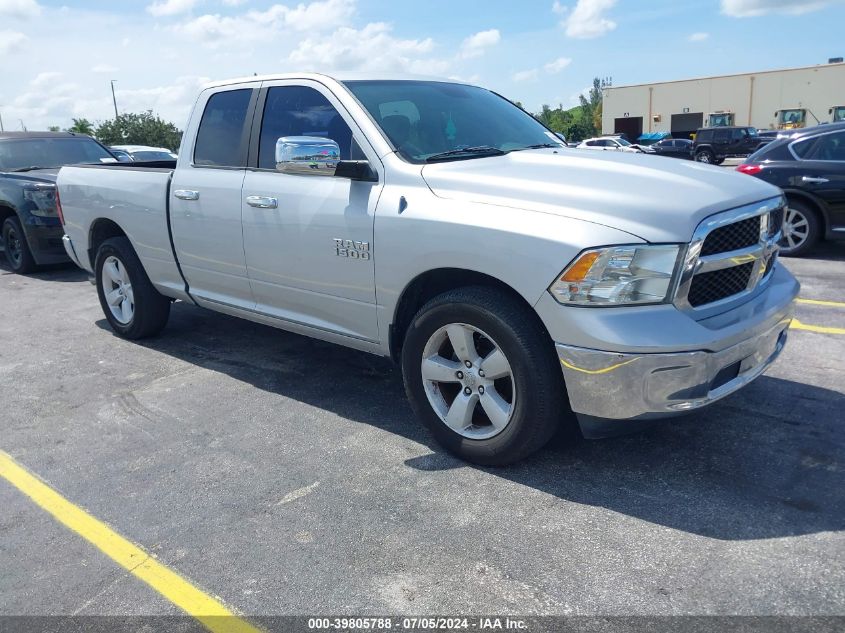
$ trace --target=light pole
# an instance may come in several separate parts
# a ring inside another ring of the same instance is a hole
[[[112,80],[110,81],[111,85],[111,89],[113,98],[114,109],[115,115],[115,119],[117,119],[119,115],[118,114],[118,110],[116,100],[114,85],[116,80]]]
[[[3,132],[4,130],[2,119],[2,114],[0,114],[0,132]]]

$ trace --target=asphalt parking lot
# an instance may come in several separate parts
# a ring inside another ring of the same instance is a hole
[[[473,468],[443,453],[416,423],[405,400],[398,371],[381,359],[176,303],[168,327],[160,337],[138,344],[117,339],[108,328],[86,274],[67,266],[24,277],[12,274],[0,257],[0,449],[65,497],[237,612],[249,617],[279,614],[720,614],[845,615],[845,288],[845,244],[827,244],[811,258],[782,260],[802,280],[802,299],[787,348],[778,363],[750,387],[704,411],[629,437],[550,447],[521,465],[505,469]],[[177,614],[180,610],[0,477],[0,615]]]

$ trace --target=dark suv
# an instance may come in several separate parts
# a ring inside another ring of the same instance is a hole
[[[116,158],[102,145],[91,137],[65,132],[1,132],[0,137],[0,240],[11,268],[18,273],[33,272],[39,265],[69,262],[62,241],[63,231],[55,202],[55,183],[59,167],[69,164],[116,162]]]
[[[744,127],[731,126],[727,127],[715,127],[698,129],[693,145],[693,158],[699,162],[720,165],[727,157],[744,157],[753,153],[762,146],[766,144],[771,140],[759,137],[757,129],[753,127]]]

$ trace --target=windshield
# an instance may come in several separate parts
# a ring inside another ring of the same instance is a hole
[[[485,89],[468,85],[429,81],[403,81],[346,81],[345,85],[369,113],[402,157],[411,162],[418,163],[447,152],[455,152],[447,158],[456,160],[479,157],[544,145],[563,147],[562,141],[527,113],[500,96]]]
[[[135,161],[171,161],[176,159],[176,157],[173,153],[162,151],[146,151],[138,151],[132,152],[132,156]]]
[[[805,113],[803,109],[796,109],[792,110],[785,110],[781,111],[779,116],[780,122],[785,123],[799,123],[804,121]]]
[[[624,146],[628,146],[632,145],[630,142],[623,138],[620,137],[615,139],[620,145]]]
[[[0,141],[0,169],[7,170],[23,169],[34,167],[58,167],[63,165],[85,163],[114,162],[114,157],[100,145],[92,139],[83,137],[49,137],[43,138],[6,139]]]
[[[834,108],[833,115],[833,122],[840,122],[845,121],[845,106],[841,106],[843,107],[838,107]]]

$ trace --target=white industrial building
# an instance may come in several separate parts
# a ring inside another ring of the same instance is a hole
[[[677,138],[687,138],[699,128],[711,124],[749,125],[761,129],[771,129],[808,126],[832,121],[845,116],[845,65],[840,58],[824,65],[646,84],[604,88],[602,133],[624,133],[633,141],[643,133],[666,132]]]

